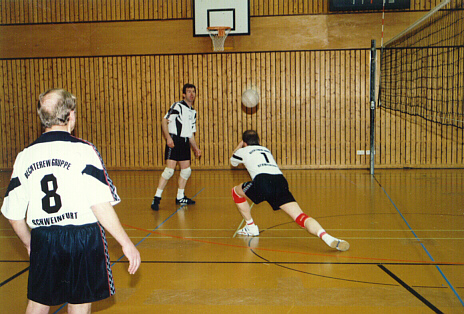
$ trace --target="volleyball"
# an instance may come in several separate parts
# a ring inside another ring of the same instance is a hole
[[[253,108],[254,107],[258,104],[259,100],[259,96],[258,92],[252,89],[248,89],[243,92],[242,97],[241,99],[244,106],[249,108]]]

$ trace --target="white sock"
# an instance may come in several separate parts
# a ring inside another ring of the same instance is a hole
[[[155,196],[161,198],[161,197],[163,190],[157,189]]]
[[[249,226],[251,226],[255,225],[253,219],[251,218],[250,220],[246,220],[246,224]]]
[[[177,194],[177,199],[180,199],[184,198],[185,194],[184,196],[184,189],[178,189]]]
[[[330,235],[323,229],[319,230],[317,234],[329,247],[333,241],[337,240],[339,240]]]

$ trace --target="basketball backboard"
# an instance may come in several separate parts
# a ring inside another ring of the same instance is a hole
[[[249,9],[250,5],[249,0],[193,0],[193,36],[209,36],[207,29],[208,27],[221,26],[227,26],[231,27],[230,35],[250,35],[250,29],[249,25],[250,17]]]

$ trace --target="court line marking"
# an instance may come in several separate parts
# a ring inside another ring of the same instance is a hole
[[[420,261],[404,260],[394,259],[378,258],[370,257],[348,256],[344,256],[342,252],[336,251],[334,250],[333,254],[329,254],[306,252],[289,251],[285,250],[264,248],[255,247],[240,245],[224,243],[215,242],[204,240],[196,239],[189,237],[185,237],[173,235],[165,234],[155,230],[151,231],[150,230],[129,225],[122,223],[123,226],[131,228],[150,233],[146,238],[152,234],[162,235],[163,236],[178,239],[203,243],[230,247],[237,248],[241,248],[259,250],[271,252],[283,253],[288,254],[295,254],[317,256],[341,258],[351,259],[368,260],[376,261],[397,262],[405,263],[434,265],[438,263],[445,265],[464,265],[464,262],[447,262],[425,261]]]
[[[421,295],[411,287],[389,270],[383,265],[378,265],[379,269],[380,268],[392,278],[402,286],[414,296],[426,305],[432,310],[436,313],[438,313],[442,314],[443,312],[441,311],[430,302]]]
[[[403,220],[414,236],[420,243],[420,244],[426,253],[433,262],[435,262],[434,258],[432,256],[426,248],[419,237],[418,237],[405,218],[399,209],[393,201],[385,189],[376,177],[374,175],[374,178],[378,184],[390,201]],[[459,295],[454,287],[451,283],[438,265],[435,265],[435,266],[441,275],[460,302],[462,306],[464,306],[464,302]]]

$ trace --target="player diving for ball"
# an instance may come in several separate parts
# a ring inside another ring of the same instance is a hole
[[[259,137],[256,131],[252,130],[246,130],[242,136],[242,140],[235,149],[233,155],[230,160],[232,166],[236,167],[240,164],[244,164],[251,177],[252,181],[245,182],[232,188],[232,195],[239,211],[246,222],[246,226],[237,232],[239,235],[254,236],[259,236],[259,227],[254,223],[251,213],[251,207],[247,201],[246,197],[256,204],[266,201],[272,206],[273,210],[277,210],[281,209],[286,213],[299,225],[304,228],[310,233],[322,239],[326,244],[332,248],[342,251],[348,250],[350,246],[348,242],[336,238],[328,234],[316,220],[306,215],[295,200],[292,194],[289,190],[288,183],[283,175],[270,151],[265,147],[259,145]]]

